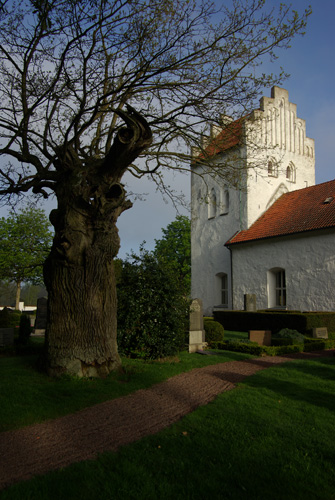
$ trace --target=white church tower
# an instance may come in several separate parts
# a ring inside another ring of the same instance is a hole
[[[248,229],[258,217],[272,205],[283,193],[315,185],[315,159],[314,140],[306,137],[305,121],[297,117],[296,104],[290,103],[287,90],[274,86],[271,91],[271,98],[263,97],[260,101],[260,108],[255,110],[246,118],[234,121],[224,118],[224,126],[220,129],[215,127],[207,144],[200,153],[194,155],[192,166],[191,181],[192,229],[191,237],[192,259],[192,297],[202,299],[205,314],[211,314],[214,307],[232,309],[232,296],[231,254],[225,243],[238,231]],[[206,164],[202,160],[206,155]]]

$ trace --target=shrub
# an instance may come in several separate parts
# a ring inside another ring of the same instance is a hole
[[[281,340],[277,344],[278,345],[288,345],[303,344],[304,342],[304,335],[303,335],[296,330],[286,328],[281,330],[277,333],[278,334],[273,335],[272,340],[273,345],[277,345],[275,343],[277,339]]]
[[[223,326],[219,323],[211,319],[204,318],[205,340],[208,344],[210,346],[212,346],[213,342],[222,342],[224,339],[224,330]]]
[[[275,347],[279,346],[283,346],[294,345],[295,343],[293,339],[287,338],[280,338],[272,337],[271,342],[271,346],[275,346]]]
[[[11,310],[6,307],[1,311],[0,312],[0,327],[3,328],[14,328],[18,326],[19,326],[20,321],[21,313],[20,311],[13,311]]]
[[[174,355],[185,346],[185,332],[188,328],[189,302],[183,295],[179,284],[178,277],[171,267],[159,261],[153,254],[142,249],[140,256],[131,254],[132,261],[126,261],[122,263],[122,270],[118,285],[118,343],[119,351],[125,355],[139,356],[148,359],[155,359]]]

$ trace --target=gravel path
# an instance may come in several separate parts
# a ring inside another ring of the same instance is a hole
[[[140,390],[127,396],[90,407],[73,414],[13,431],[0,433],[0,490],[18,481],[29,479],[34,476],[64,467],[72,463],[94,458],[103,451],[116,451],[119,447],[133,442],[147,435],[154,434],[167,427],[195,409],[212,401],[218,394],[232,389],[246,377],[266,368],[295,359],[311,359],[326,356],[334,356],[335,350],[310,353],[302,353],[280,357],[269,357],[223,363],[209,366],[178,375],[147,389]]]

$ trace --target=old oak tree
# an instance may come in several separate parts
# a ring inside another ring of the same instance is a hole
[[[277,49],[288,47],[293,36],[304,32],[309,10],[299,14],[283,4],[274,7],[261,0],[231,0],[226,2],[199,0],[3,0],[0,9],[0,155],[0,195],[9,201],[24,194],[47,197],[54,192],[58,205],[49,216],[55,230],[53,246],[44,266],[44,277],[49,299],[49,310],[46,341],[46,368],[51,375],[67,373],[83,376],[103,376],[120,365],[116,339],[116,297],[113,261],[120,247],[116,222],[121,213],[133,205],[128,199],[121,179],[127,170],[137,177],[148,175],[164,190],[163,168],[188,170],[190,158],[188,152],[192,146],[201,147],[200,138],[206,124],[222,125],[221,115],[249,111],[263,88],[280,82],[285,75],[262,74],[260,64],[275,58]]]

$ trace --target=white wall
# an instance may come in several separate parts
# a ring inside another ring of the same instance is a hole
[[[271,305],[268,301],[268,271],[274,268],[281,268],[285,270],[286,278],[287,302],[287,308],[292,310],[311,311],[335,311],[335,303],[334,283],[335,279],[335,230],[322,230],[284,238],[275,238],[252,243],[246,243],[232,246],[233,258],[233,273],[234,277],[233,304],[234,309],[241,310],[244,306],[244,294],[249,293],[256,294],[257,309],[265,309]]]
[[[191,190],[192,196],[191,232],[192,242],[191,250],[192,270],[192,288],[191,292],[192,298],[202,298],[205,315],[211,314],[213,305],[220,305],[221,299],[219,281],[216,274],[223,273],[227,274],[230,287],[231,275],[230,252],[224,245],[228,238],[240,228],[240,193],[235,190],[229,190],[229,209],[220,206],[220,194],[225,193],[228,187],[224,182],[218,179],[214,179],[209,175],[203,173],[201,167],[197,167],[196,173],[193,169]],[[215,207],[210,207],[211,201],[207,198],[214,187],[217,201]],[[227,307],[231,307],[231,299]],[[216,216],[212,216],[214,211]]]
[[[191,182],[192,231],[191,236],[192,260],[192,298],[202,298],[205,314],[211,314],[213,307],[220,305],[220,290],[217,273],[226,273],[231,286],[231,272],[230,251],[223,246],[238,230],[248,229],[257,218],[284,192],[291,191],[315,184],[315,162],[314,141],[306,136],[305,121],[297,117],[296,105],[289,102],[288,91],[274,86],[271,98],[261,98],[260,109],[254,111],[250,119],[245,123],[240,147],[236,147],[214,158],[212,164],[212,176],[199,164],[192,167]],[[221,214],[221,192],[229,188],[229,213]],[[296,169],[295,182],[290,182],[286,177],[286,168],[292,160]],[[277,176],[268,176],[268,162],[271,157],[276,161],[278,169]],[[216,206],[210,206],[210,199],[215,190]],[[232,308],[232,296],[227,307]]]

